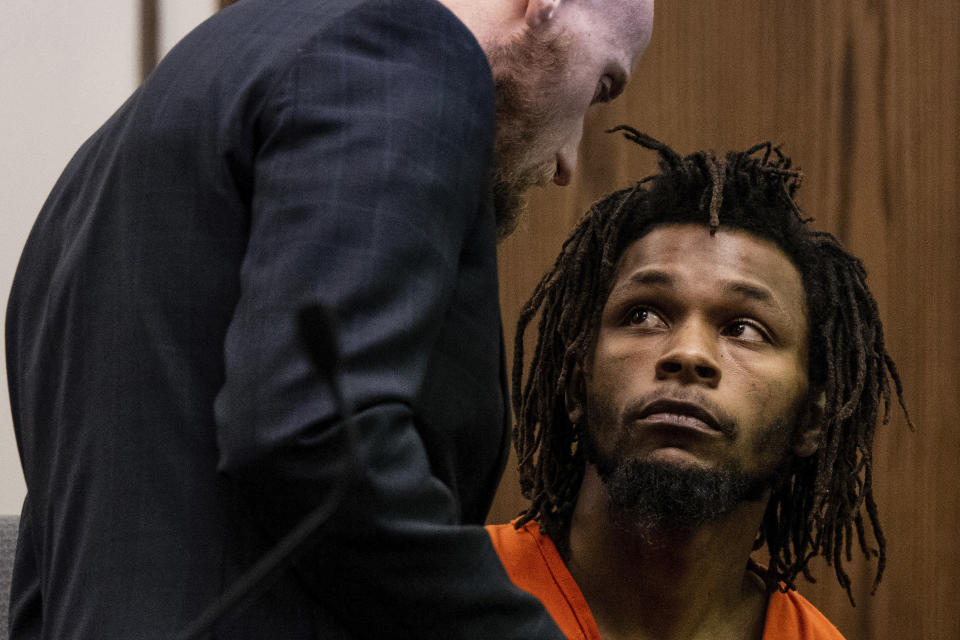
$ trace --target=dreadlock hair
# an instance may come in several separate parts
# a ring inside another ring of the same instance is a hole
[[[569,556],[569,526],[585,468],[585,454],[580,442],[583,426],[569,422],[563,397],[573,368],[589,360],[617,262],[626,248],[658,225],[692,223],[707,225],[713,235],[721,224],[773,241],[800,271],[807,299],[810,389],[823,391],[819,448],[810,458],[795,457],[785,477],[774,485],[753,549],[767,546],[771,557],[764,580],[769,590],[794,588],[798,573],[813,583],[807,564],[814,556],[823,555],[853,604],[850,578],[844,569],[855,537],[866,556],[878,558],[873,591],[882,579],[886,558],[886,543],[872,491],[872,445],[881,405],[883,424],[890,418],[891,379],[910,428],[897,368],[886,350],[876,302],[865,284],[866,272],[860,260],[845,251],[831,234],[812,230],[793,199],[803,175],[779,149],[768,142],[720,157],[701,151],[681,158],[672,148],[625,125],[613,128],[638,145],[658,152],[660,171],[593,204],[564,245],[552,269],[544,276],[522,310],[516,333],[513,369],[514,436],[522,494],[532,502],[516,523],[516,527],[536,519],[564,557]],[[539,313],[538,336],[527,379],[523,381],[524,333]],[[872,548],[866,539],[867,520],[878,548]]]

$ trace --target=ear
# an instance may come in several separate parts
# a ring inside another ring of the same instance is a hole
[[[821,421],[825,405],[825,391],[811,393],[805,402],[806,406],[802,410],[794,436],[793,451],[798,457],[808,457],[814,454],[819,448],[822,434]]]
[[[559,7],[561,0],[527,0],[527,5],[525,13],[525,21],[528,27],[535,30],[548,23],[554,16],[556,9]]]
[[[568,377],[564,398],[568,418],[571,424],[582,424],[585,416],[585,382],[581,365],[578,362],[573,368]]]

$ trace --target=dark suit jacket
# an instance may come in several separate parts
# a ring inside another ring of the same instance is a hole
[[[469,31],[435,0],[245,0],[213,17],[176,46],[151,77],[78,152],[53,190],[26,244],[10,298],[6,337],[13,415],[27,486],[12,595],[13,638],[171,638],[300,519],[347,487],[347,495],[316,537],[273,587],[217,631],[222,638],[560,638],[540,604],[511,585],[481,526],[500,475],[508,446],[494,236],[487,177],[494,127],[492,79],[484,55]],[[313,366],[297,333],[296,310],[318,302],[333,308],[341,329],[339,377],[357,413],[351,423],[359,446],[348,452],[329,385]]]

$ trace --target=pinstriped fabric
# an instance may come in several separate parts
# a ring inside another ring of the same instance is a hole
[[[217,633],[228,638],[396,637],[439,638],[560,637],[540,605],[511,586],[480,524],[493,496],[507,444],[494,235],[487,180],[494,126],[493,82],[484,55],[468,30],[435,0],[243,0],[216,14],[170,51],[144,86],[81,148],[54,189],[26,246],[12,293],[7,329],[12,408],[29,492],[30,533],[37,558],[14,577],[22,629],[42,620],[42,638],[171,638],[292,526],[350,481],[348,497],[287,572]],[[296,314],[304,305],[329,306],[340,325],[340,383],[357,413],[348,423],[338,416],[328,381],[318,374],[297,333]],[[359,446],[346,449],[345,430],[353,430]]]

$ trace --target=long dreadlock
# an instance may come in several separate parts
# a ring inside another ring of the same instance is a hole
[[[860,260],[846,252],[831,234],[811,230],[793,198],[803,177],[779,148],[767,142],[717,158],[712,152],[699,152],[682,157],[665,144],[626,126],[613,128],[638,145],[658,152],[660,171],[594,204],[566,241],[552,269],[542,279],[521,312],[516,335],[513,370],[514,433],[522,492],[532,503],[517,522],[517,527],[536,519],[564,556],[568,556],[568,529],[586,465],[580,425],[570,423],[563,400],[573,367],[588,362],[618,259],[627,247],[660,224],[706,223],[713,235],[721,223],[773,241],[800,271],[807,298],[810,389],[822,390],[821,438],[817,452],[808,458],[794,458],[788,476],[773,489],[753,548],[769,547],[770,559],[765,580],[768,590],[794,588],[798,574],[813,582],[807,564],[814,556],[824,556],[853,603],[850,578],[844,568],[855,537],[866,556],[878,558],[873,591],[881,581],[886,561],[886,544],[872,491],[872,444],[878,419],[889,421],[892,379],[897,399],[911,428],[896,367],[886,350],[876,302],[865,284],[866,272]],[[527,381],[523,381],[524,332],[539,313],[538,337]],[[872,548],[867,539],[867,522],[878,547]]]

